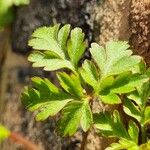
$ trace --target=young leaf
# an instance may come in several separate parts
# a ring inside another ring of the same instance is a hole
[[[92,44],[91,47],[90,51],[92,55],[93,58],[97,64],[101,72],[101,78],[105,78],[112,75],[116,75],[124,72],[132,70],[132,66],[133,67],[138,64],[141,60],[141,58],[140,57],[135,55],[131,56],[132,52],[133,51],[129,50],[128,51],[129,45],[125,42],[116,41],[106,42],[106,49],[105,49],[97,44],[95,43]]]
[[[110,88],[111,92],[114,93],[119,93],[119,94],[132,92],[132,91],[136,90],[136,87],[140,86],[144,83],[148,81],[150,79],[146,76],[144,75],[134,74],[128,73],[124,73],[120,75],[119,75],[115,80],[113,84]]]
[[[118,143],[113,143],[112,142],[111,147],[106,148],[105,150],[139,150],[139,146],[135,143],[132,141],[125,139],[122,138],[121,141],[120,139]]]
[[[59,72],[57,75],[58,78],[61,86],[63,87],[65,91],[76,97],[80,99],[83,97],[83,89],[81,85],[80,80],[78,76],[79,75],[71,74],[70,76],[64,72],[63,73]]]
[[[139,106],[137,106],[130,101],[132,100],[126,99],[125,99],[123,103],[124,104],[123,108],[125,113],[130,116],[134,118],[140,122],[141,120],[141,113],[138,107]]]
[[[88,101],[85,100],[82,110],[81,125],[82,128],[84,132],[88,131],[88,130],[91,126],[93,122],[93,117],[90,106],[89,105]]]
[[[112,137],[114,136],[119,138],[123,137],[122,138],[130,139],[130,138],[120,118],[120,116],[118,112],[119,111],[114,111],[113,115],[110,115],[110,113],[106,112],[98,114],[94,114],[94,123],[95,127],[101,131],[103,135]]]
[[[138,143],[139,129],[137,125],[132,121],[129,122],[129,127],[128,132],[132,140],[133,141],[138,144]]]
[[[60,133],[65,136],[65,135],[69,135],[70,136],[74,134],[77,130],[81,122],[81,125],[84,131],[87,131],[90,127],[92,123],[92,116],[90,108],[88,105],[90,105],[85,101],[86,102],[82,101],[83,102],[79,101],[73,101],[67,105],[63,110],[63,112],[61,120],[59,120],[58,124]]]
[[[71,38],[68,42],[68,53],[71,59],[71,60],[75,66],[76,66],[81,58],[81,57],[85,51],[86,47],[86,44],[84,40],[84,34],[80,28],[76,28],[72,30],[71,33]]]
[[[121,100],[118,95],[111,93],[104,95],[99,95],[101,101],[107,104],[117,104],[121,103]]]
[[[92,89],[97,89],[98,80],[99,78],[97,69],[93,62],[89,61],[90,60],[85,60],[83,64],[82,63],[82,68],[80,69],[80,73],[85,82],[92,86],[94,88]]]
[[[36,118],[38,120],[44,120],[48,118],[49,116],[53,116],[57,114],[66,104],[72,100],[72,99],[70,96],[63,92],[58,90],[56,86],[51,83],[51,82],[46,79],[45,80],[40,78],[33,78],[33,85],[34,85],[36,89],[32,88],[26,88],[24,92],[21,97],[23,103],[26,107],[28,109],[31,111],[39,110],[41,112],[37,113]]]
[[[6,128],[0,124],[0,142],[5,139],[9,137],[10,133],[10,131]]]

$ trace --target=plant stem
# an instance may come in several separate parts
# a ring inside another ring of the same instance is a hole
[[[86,144],[87,143],[88,131],[87,132],[83,132],[82,135],[82,141],[80,150],[85,150]]]
[[[9,139],[13,140],[12,141],[23,145],[26,150],[39,150],[39,148],[34,144],[29,141],[20,135],[19,135],[16,133],[14,133],[12,132],[9,137]]]

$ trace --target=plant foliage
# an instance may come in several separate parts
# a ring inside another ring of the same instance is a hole
[[[106,43],[105,48],[95,43],[91,43],[90,52],[92,57],[91,60],[86,60],[80,65],[80,60],[88,46],[84,34],[80,28],[71,29],[70,25],[61,26],[58,24],[51,27],[41,27],[34,31],[28,45],[35,49],[29,56],[28,60],[33,63],[33,67],[40,67],[47,71],[56,71],[57,78],[60,86],[56,86],[48,79],[36,77],[32,77],[32,87],[26,87],[21,97],[23,103],[29,111],[37,111],[36,120],[44,120],[51,116],[55,116],[59,113],[61,114],[58,121],[58,131],[62,136],[73,135],[80,128],[85,132],[89,131],[93,126],[99,131],[102,136],[115,137],[119,139],[119,142],[111,145],[107,150],[119,150],[123,149],[132,150],[140,149],[139,145],[148,143],[148,137],[146,132],[150,121],[150,106],[148,106],[150,91],[149,81],[150,73],[145,64],[140,56],[133,55],[128,43],[123,41],[110,41]],[[106,105],[115,105],[120,107],[119,109],[115,108],[112,112],[99,110],[99,113],[93,113],[93,104],[95,100]],[[128,120],[123,119],[128,117]]]
[[[29,4],[29,0],[0,0],[0,29],[5,26],[12,22],[14,18],[13,10],[12,6],[18,6],[22,5]]]
[[[4,126],[0,125],[0,142],[5,139],[9,137],[10,133],[10,131],[6,128]]]

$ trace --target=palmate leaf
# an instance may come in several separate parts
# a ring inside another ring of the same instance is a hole
[[[128,42],[112,41],[111,41],[106,43],[106,47],[104,48],[95,43],[94,42],[91,46],[90,52],[91,52],[93,58],[97,64],[101,72],[101,78],[105,78],[112,75],[117,75],[124,72],[132,70],[132,67],[136,66],[141,60],[141,57],[135,55],[131,56],[132,55],[132,51],[127,49],[130,47],[129,46],[127,43]]]
[[[63,110],[61,121],[60,119],[58,123],[59,131],[63,136],[69,135],[70,136],[74,134],[76,132],[80,125],[85,132],[89,129],[93,122],[92,113],[88,103],[88,101],[73,101],[67,105]]]
[[[63,92],[58,90],[59,89],[48,80],[46,79],[42,79],[37,77],[32,79],[34,88],[26,88],[24,92],[21,97],[23,103],[26,107],[28,109],[31,111],[39,110],[37,111],[39,111],[36,116],[36,119],[39,120],[44,120],[48,118],[49,116],[53,116],[57,114],[66,104],[72,100],[72,99],[70,96]]]
[[[108,112],[104,112],[104,113],[102,112],[98,114],[94,114],[94,124],[96,128],[100,130],[101,133],[105,136],[116,137],[121,138],[121,137],[123,138],[130,139],[130,137],[124,126],[119,114],[119,112],[115,110],[112,115]]]
[[[121,141],[120,139],[118,143],[112,143],[110,147],[109,147],[104,150],[139,150],[139,146],[135,143],[132,141],[125,139],[122,138]]]
[[[50,71],[57,70],[63,68],[67,68],[73,70],[74,72],[81,57],[84,52],[86,47],[86,43],[84,41],[84,34],[80,28],[76,28],[72,30],[70,30],[70,24],[64,25],[61,29],[59,24],[58,24],[52,27],[42,27],[35,30],[30,41],[29,42],[29,46],[30,46],[34,49],[39,51],[37,52],[33,52],[29,57],[29,61],[33,62],[33,67],[44,67],[44,70]]]

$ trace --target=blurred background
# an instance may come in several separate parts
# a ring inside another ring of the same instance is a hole
[[[95,41],[102,45],[107,41],[115,39],[124,40],[128,41],[134,53],[142,56],[150,67],[150,0],[0,0],[0,122],[11,130],[20,133],[28,139],[31,140],[37,144],[41,150],[78,150],[81,139],[81,132],[79,131],[74,137],[68,138],[61,138],[55,131],[55,122],[53,118],[43,122],[35,122],[33,113],[29,113],[22,105],[20,99],[20,94],[24,86],[30,84],[30,77],[35,76],[44,76],[49,78],[55,82],[55,78],[53,74],[42,71],[42,69],[33,69],[26,59],[31,50],[27,43],[34,29],[41,26],[48,26],[57,23],[65,24],[68,23],[75,27],[77,26],[82,28],[85,33],[90,45],[91,42]],[[99,137],[95,133],[91,133],[88,138],[87,150],[102,150],[112,141]],[[22,150],[23,148],[19,145],[6,141],[0,145],[0,150]],[[87,50],[84,57],[87,58],[91,58]]]

